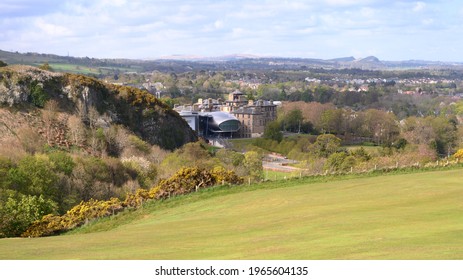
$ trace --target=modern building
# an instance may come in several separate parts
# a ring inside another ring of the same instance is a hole
[[[272,101],[265,101],[261,100],[255,101],[246,99],[245,95],[239,91],[235,91],[229,94],[229,98],[225,101],[210,99],[199,99],[197,104],[186,106],[178,106],[174,108],[188,123],[192,129],[196,131],[201,136],[208,138],[214,137],[231,138],[245,138],[258,137],[263,135],[265,127],[268,123],[276,119],[276,109],[277,105]]]
[[[186,121],[192,130],[198,133],[199,133],[199,116],[198,112],[188,111],[179,111],[180,116]]]
[[[229,138],[233,137],[233,134],[238,132],[241,127],[241,123],[237,118],[232,115],[225,112],[219,111],[214,111],[210,112],[199,112],[199,128],[205,137],[216,136],[223,138]]]

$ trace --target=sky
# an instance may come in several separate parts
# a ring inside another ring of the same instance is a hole
[[[313,58],[327,59],[352,56],[361,58],[373,55],[380,59],[389,61],[416,59],[425,60],[463,62],[463,0],[400,1],[390,0],[309,0],[302,1],[266,0],[245,1],[241,0],[206,0],[202,1],[162,0],[78,0],[74,1],[60,0],[56,1],[36,0],[1,0],[0,5],[0,50],[11,51],[47,53],[83,57],[108,58],[153,59],[174,55],[214,57],[235,54],[243,54],[259,56]]]

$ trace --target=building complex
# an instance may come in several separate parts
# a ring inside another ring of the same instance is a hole
[[[237,90],[229,94],[229,98],[225,101],[210,99],[199,99],[197,103],[192,105],[177,106],[174,108],[189,124],[192,129],[196,131],[201,136],[208,138],[212,137],[233,138],[249,138],[262,136],[265,126],[270,122],[276,119],[276,109],[277,105],[272,101],[257,100],[259,101],[247,100],[244,94]]]

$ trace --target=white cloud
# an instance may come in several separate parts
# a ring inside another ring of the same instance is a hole
[[[35,25],[43,32],[47,35],[54,37],[64,36],[68,36],[72,35],[72,31],[66,27],[50,23],[45,22],[45,20],[41,18],[40,18],[35,21]]]
[[[359,6],[369,4],[373,1],[365,0],[325,0],[324,3],[325,1],[328,5],[335,6]]]
[[[246,32],[243,28],[233,28],[232,30],[232,34],[231,34],[233,38],[240,38],[244,36]]]
[[[99,57],[154,57],[159,54],[186,53],[204,55],[216,55],[252,51],[258,54],[268,54],[280,56],[295,54],[308,55],[313,54],[326,58],[351,55],[350,51],[355,50],[365,55],[374,50],[381,54],[393,56],[413,56],[420,51],[410,53],[408,45],[414,45],[421,41],[425,47],[431,35],[439,42],[453,42],[453,46],[461,44],[457,39],[463,36],[461,28],[463,11],[461,1],[425,0],[263,0],[256,1],[244,0],[206,0],[202,1],[178,0],[75,0],[57,1],[35,0],[3,0],[0,4],[0,23],[2,27],[0,49],[24,51],[34,51],[63,54],[69,50],[72,55]],[[444,50],[452,44],[442,44],[438,46]]]
[[[426,7],[426,3],[422,2],[416,2],[414,5],[412,10],[414,11],[412,12],[418,12],[423,11]]]
[[[376,16],[376,11],[374,9],[367,7],[363,7],[360,9],[360,13],[363,17],[372,18]]]
[[[435,19],[429,18],[425,19],[424,19],[421,21],[423,25],[430,25],[434,24],[435,21],[433,20]]]
[[[216,20],[214,23],[215,30],[216,29],[222,29],[224,26],[224,22],[221,20]]]

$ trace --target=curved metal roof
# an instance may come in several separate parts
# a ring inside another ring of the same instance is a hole
[[[208,117],[212,118],[208,125],[210,130],[214,132],[235,132],[239,130],[241,126],[240,122],[237,118],[232,115],[225,112],[219,111],[214,111],[212,112],[206,112],[200,113],[200,116],[204,117]]]

